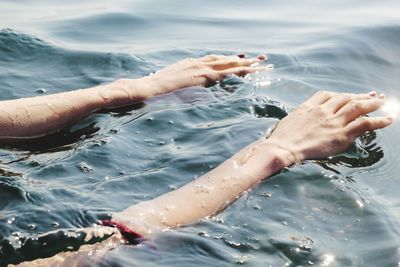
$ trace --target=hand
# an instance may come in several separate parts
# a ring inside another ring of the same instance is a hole
[[[263,55],[261,55],[256,58],[246,58],[245,55],[232,56],[214,55],[208,55],[201,58],[195,59],[191,58],[183,60],[167,67],[149,76],[143,78],[146,84],[150,84],[154,95],[157,95],[171,92],[182,88],[194,86],[209,86],[229,75],[243,76],[247,74],[268,69],[265,67],[255,67],[254,64],[263,62],[267,58]]]
[[[318,92],[288,115],[280,121],[275,129],[270,136],[263,143],[276,146],[281,149],[289,151],[292,162],[308,159],[316,159],[325,158],[345,151],[355,138],[369,131],[386,127],[392,123],[393,118],[389,117],[366,117],[365,115],[378,109],[384,102],[384,95],[377,96],[376,92],[372,92],[368,94],[341,94],[329,92]]]

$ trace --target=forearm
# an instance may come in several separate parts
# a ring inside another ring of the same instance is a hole
[[[292,156],[289,152],[267,143],[264,138],[246,147],[229,159],[224,162],[215,169],[184,186],[174,191],[170,192],[150,201],[142,202],[114,215],[114,220],[121,222],[141,233],[145,235],[168,228],[173,228],[180,225],[186,225],[197,221],[202,218],[215,214],[227,205],[235,200],[245,191],[251,188],[264,179],[272,175],[287,166],[293,164],[294,160]]]
[[[242,76],[253,72],[265,70],[265,67],[250,67],[250,65],[264,61],[266,56],[250,59],[242,57],[231,57],[212,55],[198,59],[188,59],[169,66],[154,74],[140,79],[121,79],[106,85],[64,93],[0,102],[0,140],[4,140],[16,138],[27,138],[40,136],[57,130],[99,109],[121,107],[153,96],[172,92],[182,88],[194,86],[203,86],[212,84],[230,74]]]
[[[16,138],[35,137],[49,133],[80,119],[100,109],[113,108],[128,105],[145,99],[155,94],[152,84],[147,82],[143,79],[122,79],[108,84],[86,89],[82,89],[63,93],[0,102],[0,139]]]

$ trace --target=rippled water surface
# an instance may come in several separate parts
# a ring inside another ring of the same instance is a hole
[[[199,1],[126,0],[106,1],[13,1],[1,0],[0,5],[0,99],[9,99],[53,93],[102,84],[121,77],[140,77],[185,57],[196,57],[211,53],[231,54],[245,52],[251,55],[266,53],[274,70],[244,79],[231,77],[210,89],[195,88],[156,98],[128,108],[94,114],[59,134],[10,148],[4,146],[0,151],[0,238],[18,247],[17,237],[33,237],[58,229],[74,229],[89,226],[100,216],[152,198],[182,185],[217,165],[244,146],[256,139],[292,108],[320,89],[337,91],[366,92],[374,88],[395,100],[400,98],[400,1]],[[400,260],[400,216],[398,140],[400,126],[397,122],[389,128],[362,136],[346,153],[326,161],[306,162],[271,178],[243,196],[216,217],[183,228],[158,235],[153,241],[157,248],[126,246],[110,252],[101,263],[105,266],[228,266],[239,264],[252,266],[396,266]],[[10,262],[9,256],[3,257],[0,262]]]

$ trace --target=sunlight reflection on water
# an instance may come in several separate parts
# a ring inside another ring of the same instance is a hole
[[[395,119],[397,118],[400,112],[400,101],[395,98],[388,98],[385,103],[382,107],[382,112],[391,117]]]

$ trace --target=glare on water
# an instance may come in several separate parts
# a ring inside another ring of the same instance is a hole
[[[390,116],[395,119],[397,118],[400,112],[400,101],[394,98],[388,98],[384,104],[381,109],[382,111],[385,115]]]

